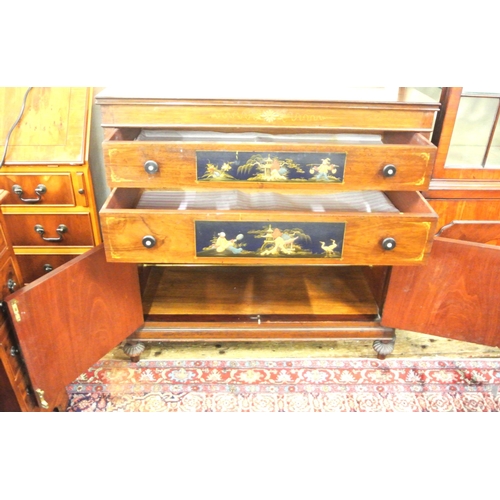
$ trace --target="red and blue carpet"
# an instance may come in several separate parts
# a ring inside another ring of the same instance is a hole
[[[270,359],[248,360],[182,360],[129,362],[108,359],[97,363],[66,388],[70,399],[68,412],[344,412],[496,412],[500,410],[500,396],[497,392],[500,384],[500,360],[483,359],[437,360],[390,359],[382,361],[374,359]]]

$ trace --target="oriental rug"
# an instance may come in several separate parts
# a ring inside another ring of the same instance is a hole
[[[136,363],[117,360],[101,360],[66,388],[70,399],[68,412],[496,412],[500,410],[500,360],[494,359],[427,360],[401,359],[315,359],[194,360],[140,361]]]

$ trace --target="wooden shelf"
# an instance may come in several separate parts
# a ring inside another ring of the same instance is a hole
[[[278,266],[244,267],[209,266],[164,267],[153,266],[147,268],[149,275],[143,291],[143,308],[147,319],[163,316],[175,316],[190,317],[192,322],[201,316],[217,318],[243,316],[247,321],[249,316],[267,316],[275,318],[292,315],[296,318],[352,318],[356,317],[375,318],[380,312],[361,267],[330,267],[320,266],[307,268],[298,266],[288,267]]]

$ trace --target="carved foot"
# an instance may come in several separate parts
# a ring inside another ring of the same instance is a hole
[[[123,351],[130,357],[131,362],[138,362],[142,353],[145,349],[145,345],[140,342],[134,342],[130,341],[125,343],[122,347]]]
[[[377,353],[377,358],[382,360],[386,358],[386,356],[392,353],[394,349],[395,343],[395,338],[391,339],[383,340],[375,340],[373,343],[373,348]]]

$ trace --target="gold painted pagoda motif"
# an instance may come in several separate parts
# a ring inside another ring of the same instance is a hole
[[[305,182],[338,183],[343,182],[346,159],[346,153],[294,153],[272,152],[257,152],[197,151],[197,181],[215,181],[222,182],[226,181],[239,182]]]
[[[299,258],[319,258],[338,259],[342,257],[345,223],[341,222],[330,223],[298,222],[245,222],[195,221],[196,239],[196,251],[198,257],[216,257]]]

